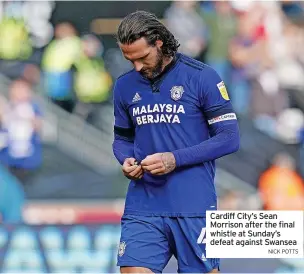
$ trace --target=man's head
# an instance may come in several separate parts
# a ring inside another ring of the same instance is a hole
[[[82,44],[83,50],[85,55],[89,57],[93,57],[100,56],[103,49],[102,50],[102,45],[98,38],[90,34],[88,35],[84,35],[82,38]]]
[[[59,23],[55,28],[55,38],[60,40],[68,37],[73,37],[77,35],[77,32],[75,28],[71,23],[67,22],[62,22],[64,23]]]
[[[160,74],[164,66],[164,62],[175,54],[179,46],[177,41],[169,30],[159,21],[155,15],[144,11],[137,11],[126,16],[120,24],[118,30],[117,37],[119,45],[126,59],[132,62],[136,70],[140,72],[144,76],[148,78],[154,78]]]
[[[20,79],[16,80],[11,84],[10,89],[9,97],[11,102],[14,103],[22,103],[27,102],[31,100],[32,96],[31,86],[24,80],[23,79]]]

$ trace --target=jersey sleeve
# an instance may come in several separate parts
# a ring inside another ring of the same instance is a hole
[[[122,90],[120,89],[118,81],[116,81],[114,89],[114,141],[112,146],[114,155],[121,165],[122,165],[126,158],[134,157],[134,140],[135,130],[127,109],[125,105],[122,100],[121,95]]]
[[[125,104],[124,103],[122,99],[121,93],[122,91],[120,87],[122,85],[117,80],[114,87],[114,130],[115,134],[128,140],[128,141],[133,140],[134,136],[134,126]]]
[[[202,110],[204,114],[207,119],[209,125],[213,125],[217,123],[229,123],[237,119],[236,115],[234,112],[225,84],[215,70],[210,67],[206,67],[201,75],[200,81],[199,94],[200,105]]]
[[[200,106],[209,124],[209,132],[210,138],[197,145],[173,151],[176,162],[176,167],[181,167],[191,165],[200,164],[207,161],[211,161],[235,152],[239,149],[240,139],[239,130],[236,116],[234,112],[225,86],[223,82],[216,72],[211,67],[206,67],[200,75],[200,80],[198,85],[198,89]]]

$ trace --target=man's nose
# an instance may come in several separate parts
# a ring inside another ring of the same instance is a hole
[[[143,66],[143,64],[141,62],[135,61],[133,65],[134,65],[135,70],[138,72],[142,70]]]

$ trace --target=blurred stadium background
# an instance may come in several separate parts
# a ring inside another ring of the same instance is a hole
[[[121,19],[130,12],[141,9],[153,12],[164,22],[180,41],[181,51],[214,67],[226,82],[232,102],[238,115],[241,131],[241,147],[239,152],[219,160],[216,181],[220,209],[291,209],[304,210],[304,186],[303,182],[304,166],[304,58],[303,3],[299,1],[269,1],[265,2],[245,1],[199,2],[145,1],[93,1],[66,2],[52,1],[0,1],[0,164],[0,272],[5,273],[54,273],[61,272],[70,273],[117,272],[115,265],[120,229],[119,225],[127,184],[112,154],[113,125],[112,84],[119,75],[131,68],[131,64],[124,60],[117,46],[114,34]],[[248,259],[222,259],[222,272],[266,272],[270,273],[293,272],[304,272],[304,260]],[[172,259],[165,272],[176,272],[176,265]]]

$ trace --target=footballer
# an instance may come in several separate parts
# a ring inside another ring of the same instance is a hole
[[[125,58],[133,64],[134,68],[117,79],[114,89],[114,113],[115,117],[113,151],[115,156],[122,166],[123,173],[130,181],[121,223],[121,237],[118,254],[118,264],[122,273],[161,273],[174,254],[178,263],[178,272],[187,273],[219,273],[219,258],[206,258],[205,243],[206,210],[217,210],[217,197],[214,184],[215,170],[215,159],[237,151],[239,147],[239,130],[236,116],[234,112],[224,83],[217,73],[210,67],[178,52],[179,44],[170,31],[153,14],[143,11],[138,11],[127,15],[119,25],[117,36],[119,46]]]

